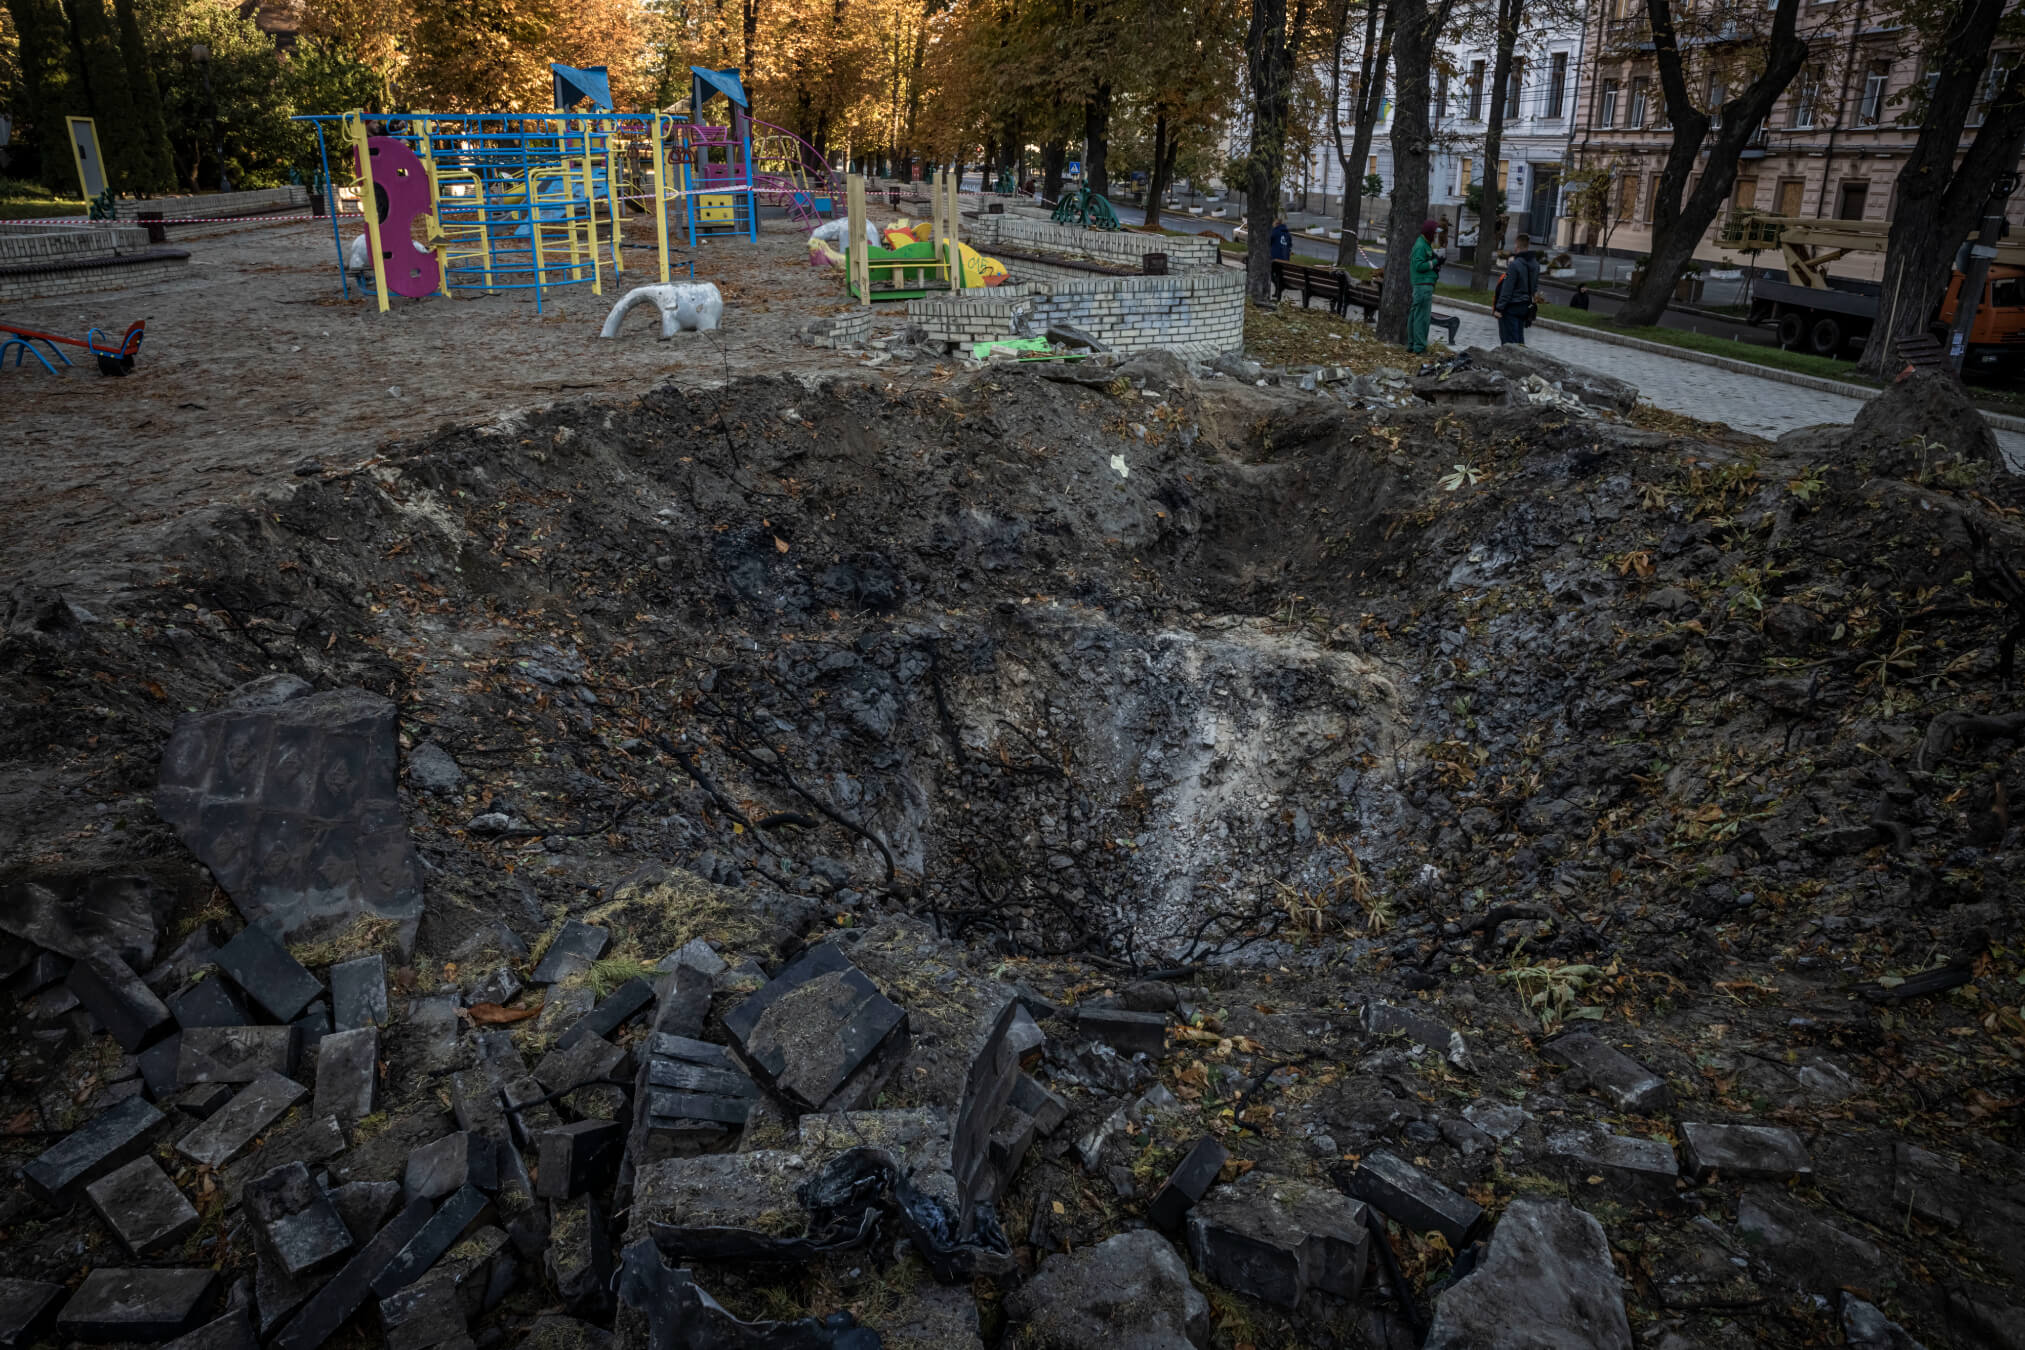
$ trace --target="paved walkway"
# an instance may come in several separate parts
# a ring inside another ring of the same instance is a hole
[[[1527,331],[1528,345],[1549,356],[1630,382],[1658,408],[1711,421],[1769,438],[1802,426],[1853,421],[1861,400],[1537,327]],[[1457,342],[1461,346],[1496,346],[1496,323],[1490,316],[1444,306],[1438,297],[1437,313],[1456,313],[1461,320]],[[2014,472],[2025,472],[2025,433],[1998,430],[1997,438]]]

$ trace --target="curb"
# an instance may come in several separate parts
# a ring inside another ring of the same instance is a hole
[[[1542,317],[1535,321],[1535,326],[1557,332],[1709,366],[1785,384],[1836,394],[1864,403],[1885,391],[1877,388],[1763,366],[1749,362]],[[2025,417],[1979,410],[1987,422],[1998,429],[2025,433]],[[1439,304],[1488,316],[1491,308],[1470,301],[1437,296]]]

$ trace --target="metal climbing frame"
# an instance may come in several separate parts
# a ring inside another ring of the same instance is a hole
[[[378,209],[364,212],[372,263],[370,288],[385,311],[390,294],[412,295],[533,291],[538,313],[548,291],[586,284],[595,295],[626,272],[620,229],[628,205],[657,212],[661,280],[668,279],[665,207],[679,195],[676,172],[682,157],[667,145],[683,128],[665,115],[557,112],[500,114],[312,115],[296,119],[315,123],[327,185],[345,176],[357,181],[361,202],[375,201]],[[334,187],[327,187],[343,293],[349,297],[344,241],[339,231]],[[427,188],[411,182],[417,164]]]

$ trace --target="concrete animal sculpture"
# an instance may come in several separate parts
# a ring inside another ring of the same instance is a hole
[[[651,303],[659,309],[661,317],[661,337],[672,338],[678,330],[712,331],[718,328],[724,303],[718,289],[713,283],[649,284],[635,288],[620,299],[610,312],[601,330],[601,338],[616,338],[625,315],[638,305]]]

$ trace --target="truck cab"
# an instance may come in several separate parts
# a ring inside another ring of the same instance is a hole
[[[1970,331],[1963,369],[1995,370],[2025,366],[2025,267],[1994,265],[1988,270],[1982,302]],[[1936,324],[1951,329],[1957,315],[1964,274],[1955,272],[1937,313]],[[1947,337],[1938,333],[1945,345]]]

